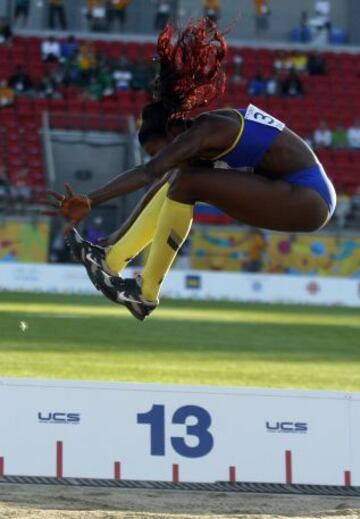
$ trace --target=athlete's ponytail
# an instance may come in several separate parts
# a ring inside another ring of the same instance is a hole
[[[226,53],[227,47],[224,36],[220,31],[215,23],[206,18],[196,22],[191,22],[181,31],[177,31],[173,25],[168,24],[159,36],[157,49],[160,71],[155,83],[153,95],[154,101],[143,110],[143,123],[139,135],[139,139],[142,144],[152,135],[166,134],[168,122],[184,117],[189,111],[208,105],[215,97],[224,92],[226,77],[221,65]]]

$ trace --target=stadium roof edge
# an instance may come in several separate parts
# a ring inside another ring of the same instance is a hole
[[[32,30],[28,29],[16,29],[13,31],[16,36],[25,36],[43,38],[51,35],[55,37],[62,38],[67,37],[70,33],[80,39],[110,41],[117,41],[147,43],[156,43],[156,35],[146,35],[133,33],[123,34],[115,34],[69,31]],[[273,50],[302,50],[307,52],[312,51],[318,51],[322,52],[329,51],[337,53],[343,52],[354,53],[360,53],[360,46],[346,45],[326,45],[320,46],[305,44],[296,44],[289,42],[272,42],[234,39],[228,39],[229,45],[233,47],[262,48],[266,47]]]

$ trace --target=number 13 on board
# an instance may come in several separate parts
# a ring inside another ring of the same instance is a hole
[[[186,432],[185,436],[171,436],[170,441],[173,448],[179,455],[189,458],[197,458],[205,456],[210,453],[214,445],[214,438],[210,431],[211,423],[211,416],[204,408],[192,405],[187,405],[177,409],[173,415],[171,421],[172,424],[182,424],[186,426]],[[148,413],[141,413],[137,415],[137,423],[142,424],[150,425],[150,452],[152,456],[165,456],[166,428],[165,405],[154,405]],[[191,446],[186,441],[187,437],[192,437],[197,439],[197,446]],[[190,418],[196,422],[192,425],[186,424]]]

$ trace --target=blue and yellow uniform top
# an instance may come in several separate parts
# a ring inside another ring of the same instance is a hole
[[[232,169],[245,168],[256,168],[273,142],[283,130],[285,128],[285,124],[255,106],[250,104],[247,109],[233,109],[237,114],[240,120],[240,125],[238,134],[229,148],[211,160],[214,162],[220,163],[220,167],[227,166]],[[333,214],[336,204],[336,194],[334,188],[325,171],[322,165],[317,161],[313,166],[305,170],[296,172],[282,177],[283,181],[312,189],[318,193],[327,203],[329,210],[329,217]]]
[[[253,105],[249,105],[247,109],[228,109],[233,111],[239,116],[240,122],[239,132],[231,146],[226,150],[212,159],[214,162],[218,161],[225,162],[230,168],[255,167],[258,165],[264,155],[281,131],[285,128],[285,124]]]

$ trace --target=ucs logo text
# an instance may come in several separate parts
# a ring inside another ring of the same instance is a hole
[[[266,428],[267,432],[278,433],[301,433],[303,434],[308,432],[308,424],[303,422],[273,422],[275,423],[266,422]]]
[[[75,425],[79,424],[82,416],[78,413],[51,412],[46,413],[38,412],[38,419],[39,423],[54,424],[71,424]]]

